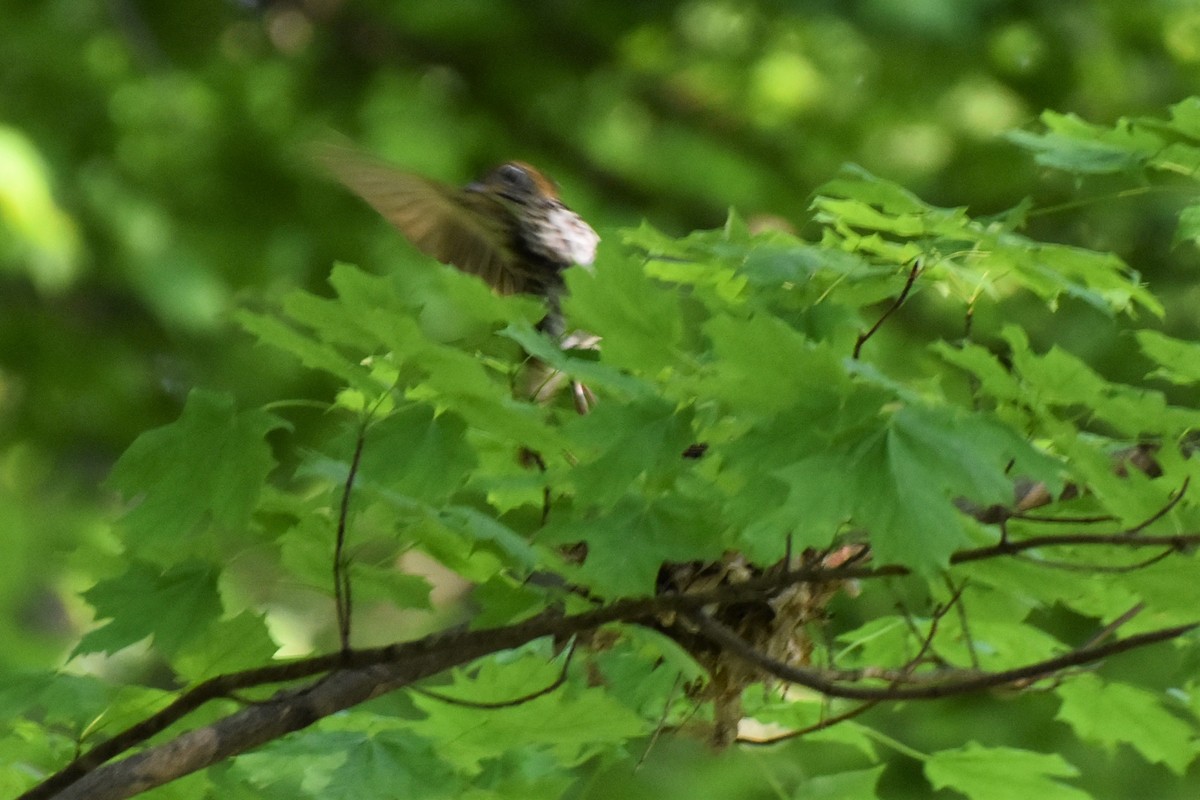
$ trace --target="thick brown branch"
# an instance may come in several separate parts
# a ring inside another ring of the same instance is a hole
[[[280,692],[272,700],[247,707],[210,725],[183,733],[170,741],[86,774],[57,791],[47,781],[25,797],[54,797],[60,800],[116,800],[143,792],[310,725],[322,718],[401,686],[440,668],[441,659],[432,654],[403,664],[381,665],[336,673],[305,688]]]
[[[377,665],[405,666],[409,677],[392,679],[388,686],[396,688],[466,663],[484,655],[515,647],[544,636],[568,637],[613,622],[640,622],[671,612],[687,612],[709,605],[766,599],[783,588],[801,582],[817,583],[907,575],[911,571],[900,565],[868,567],[849,564],[834,568],[811,566],[783,573],[771,572],[745,582],[718,587],[709,591],[620,601],[574,616],[543,614],[521,623],[497,629],[449,632],[380,648],[347,651],[225,675],[201,683],[155,714],[91,749],[21,797],[25,800],[49,798],[116,757],[141,744],[206,703],[247,688],[304,679],[344,667],[360,672]],[[950,685],[926,686],[892,691],[844,687],[830,678],[831,672],[806,674],[804,681],[780,674],[783,679],[799,683],[836,696],[870,699],[926,698],[975,691],[1019,680],[1175,636],[1192,627],[1184,626],[1164,632],[1144,634],[1097,648],[1074,651],[1061,666],[1054,660],[1027,668],[1032,671],[979,676]],[[951,565],[1007,556],[1039,547],[1102,545],[1133,548],[1164,547],[1180,550],[1200,545],[1200,533],[1148,536],[1137,534],[1066,534],[1038,537],[961,551],[950,557]],[[254,708],[275,709],[295,695],[285,693]],[[216,756],[176,774],[174,778],[219,760]],[[361,701],[351,698],[343,708]],[[305,726],[318,717],[306,718]]]
[[[315,707],[303,698],[332,682],[345,686],[339,675],[366,673],[379,665],[392,669],[381,692],[390,691],[498,651],[515,648],[544,636],[569,637],[616,621],[636,622],[670,611],[684,611],[708,603],[728,602],[736,598],[762,597],[772,591],[777,578],[752,588],[747,586],[726,587],[708,592],[619,601],[593,611],[570,616],[546,613],[504,628],[440,633],[419,640],[370,649],[351,650],[219,676],[201,683],[158,712],[91,749],[20,797],[25,800],[56,796],[89,775],[113,774],[113,770],[132,759],[107,767],[100,766],[151,738],[204,704],[243,689],[311,677],[344,667],[350,671],[327,676],[304,691],[289,690],[226,719],[244,719],[247,725],[269,724],[271,735],[251,741],[236,737],[225,740],[237,743],[202,762],[178,761],[180,771],[137,789],[143,791],[271,739],[284,732],[311,724],[325,714],[313,716],[307,712],[278,721],[270,716],[299,702],[306,710]],[[344,703],[326,713],[337,711],[368,699],[347,689]],[[124,797],[117,794],[62,794],[66,797]],[[190,745],[207,747],[206,740],[186,733]],[[305,719],[303,723],[283,731],[279,726],[293,723],[297,719]],[[100,786],[90,777],[87,786]],[[133,757],[141,759],[152,751]],[[320,697],[331,697],[323,690]]]

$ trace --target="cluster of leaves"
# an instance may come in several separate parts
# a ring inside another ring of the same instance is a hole
[[[1046,111],[1041,118],[1046,130],[1040,132],[1016,131],[1009,134],[1009,139],[1034,153],[1037,163],[1079,175],[1128,174],[1164,174],[1182,176],[1188,179],[1184,190],[1193,190],[1195,177],[1200,168],[1200,101],[1193,97],[1171,106],[1169,120],[1152,117],[1123,118],[1110,128],[1091,124],[1075,115]],[[1192,202],[1180,212],[1174,242],[1200,242],[1200,204]]]
[[[837,622],[814,632],[814,663],[842,670],[895,669],[928,650],[938,666],[1001,671],[1070,650],[1064,617],[1133,631],[1196,621],[1195,558],[1171,548],[1139,568],[1125,547],[1064,546],[950,567],[955,553],[998,541],[1001,529],[962,508],[1010,507],[1021,481],[1073,498],[1005,521],[1004,535],[1014,542],[1069,523],[1090,531],[1183,535],[1200,530],[1200,507],[1183,490],[1200,479],[1188,436],[1197,416],[1150,388],[1110,382],[1059,346],[1038,352],[1020,328],[964,329],[958,342],[893,329],[906,295],[962,315],[1013,293],[1029,293],[1047,304],[1080,301],[1115,316],[1162,312],[1135,272],[1115,256],[1033,240],[1023,233],[1024,208],[988,220],[931,205],[899,186],[852,167],[817,191],[812,239],[781,232],[754,234],[734,215],[724,228],[673,239],[645,225],[607,239],[594,273],[571,270],[566,314],[574,326],[603,334],[602,351],[562,351],[534,330],[541,310],[532,299],[494,297],[478,280],[417,259],[380,277],[344,264],[333,268],[330,298],[297,290],[275,315],[245,312],[240,321],[274,359],[280,351],[339,382],[336,398],[241,410],[229,396],[195,390],[178,421],[144,435],[123,455],[110,481],[132,504],[118,524],[126,566],[83,594],[102,622],[75,647],[76,657],[142,647],[181,685],[265,662],[283,645],[292,655],[333,641],[332,602],[322,630],[289,631],[288,614],[334,594],[335,562],[345,573],[356,621],[378,608],[430,610],[432,584],[412,569],[415,553],[470,583],[469,603],[439,612],[475,627],[501,627],[557,605],[569,612],[619,598],[654,595],[663,563],[714,562],[734,551],[761,568],[797,552],[867,542],[875,563],[904,567],[904,588],[865,579]],[[693,659],[661,632],[629,626],[575,644],[540,641],[483,659],[430,685],[381,698],[164,790],[182,798],[253,788],[258,796],[559,796],[586,762],[612,761],[635,741],[710,713],[690,688],[705,678]],[[171,692],[80,676],[25,675],[2,682],[0,750],[17,758],[0,769],[0,787],[11,789],[170,700]],[[1190,683],[1174,696],[1092,674],[1054,686],[1060,715],[1080,739],[1108,747],[1128,742],[1147,760],[1181,775],[1193,760],[1200,708]],[[1060,756],[970,743],[924,757],[927,781],[975,797],[1084,795],[1061,781],[1078,773]],[[800,742],[835,742],[856,754],[858,765],[801,783],[860,797],[875,788],[880,733],[849,719]],[[591,414],[514,399],[528,354],[586,383],[601,400]],[[801,730],[835,711],[820,696],[747,690],[746,712],[762,724]],[[1137,337],[1152,376],[1190,387],[1200,382],[1200,346],[1144,330]],[[1043,157],[1101,147],[1145,147],[1115,131],[1081,127],[1023,138]],[[1155,450],[1155,469],[1113,468],[1120,452],[1138,444]],[[353,627],[353,643],[412,635],[388,616],[381,628]],[[1159,126],[1178,139],[1193,138],[1191,103]],[[563,686],[514,706],[505,703],[553,682],[565,670]],[[201,722],[237,707],[228,699],[200,711]],[[896,590],[918,604],[898,614]],[[586,541],[586,559],[563,555]],[[951,601],[961,613],[932,612]]]

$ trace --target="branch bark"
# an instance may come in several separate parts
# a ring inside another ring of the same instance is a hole
[[[868,701],[879,700],[926,700],[966,694],[1047,677],[1068,668],[1094,662],[1115,654],[1179,637],[1200,627],[1200,621],[1142,633],[1103,645],[1081,647],[1059,656],[1013,669],[996,672],[977,672],[973,670],[949,670],[931,680],[927,679],[919,686],[892,685],[884,687],[864,687],[849,685],[830,678],[823,671],[789,665],[772,659],[750,646],[733,631],[710,617],[702,611],[695,611],[685,615],[707,639],[767,673],[788,682],[807,687],[827,696]]]
[[[331,714],[490,654],[517,647],[544,636],[566,638],[612,623],[648,624],[661,629],[661,620],[674,612],[690,620],[702,637],[774,676],[835,697],[864,700],[931,699],[974,692],[1043,677],[1120,652],[1175,638],[1195,629],[1200,622],[1153,631],[1100,645],[1088,644],[1056,658],[993,674],[960,669],[933,676],[907,676],[908,686],[868,687],[852,685],[856,678],[834,670],[814,670],[781,663],[761,653],[702,611],[705,607],[768,599],[786,587],[805,582],[816,584],[909,574],[902,566],[865,567],[850,563],[834,568],[815,566],[779,573],[771,571],[752,579],[700,592],[620,600],[583,613],[566,616],[548,612],[503,628],[469,631],[456,630],[380,648],[351,650],[220,676],[200,684],[163,709],[90,750],[21,796],[20,800],[40,800],[46,798],[124,798],[165,783],[305,727]],[[1039,547],[1070,546],[1166,547],[1180,550],[1200,544],[1200,534],[1153,536],[1122,534],[1065,534],[1030,538],[956,553],[952,565],[1011,555]],[[237,690],[315,677],[324,676],[308,685],[282,690],[265,702],[246,707],[209,726],[195,729],[119,762],[109,762],[150,739],[210,700],[229,697]],[[860,672],[858,680],[885,675],[881,670]]]

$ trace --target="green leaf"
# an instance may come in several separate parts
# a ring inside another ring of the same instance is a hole
[[[588,652],[588,669],[601,678],[611,696],[646,719],[663,718],[666,725],[671,723],[665,718],[676,712],[681,718],[691,716],[696,710],[694,703],[681,697],[678,691],[680,686],[691,684],[700,685],[707,679],[707,673],[680,644],[666,635],[648,628],[629,626],[621,628],[620,636],[603,650]]]
[[[1142,330],[1135,333],[1144,354],[1159,364],[1158,368],[1151,373],[1151,377],[1162,378],[1176,384],[1185,385],[1200,383],[1200,344],[1176,339],[1154,330]]]
[[[285,738],[275,740],[256,750],[242,754],[234,761],[231,771],[238,785],[249,785],[272,800],[307,796],[316,797],[329,784],[333,772],[344,763],[351,748],[362,744],[364,736],[361,732],[306,730]]]
[[[914,193],[894,182],[878,177],[857,164],[848,164],[843,167],[841,176],[822,185],[816,192],[818,198],[827,196],[832,197],[851,198],[868,205],[877,207],[888,214],[920,216],[934,208],[922,200]]]
[[[280,538],[280,560],[290,579],[310,589],[333,595],[332,570],[336,524],[329,516],[312,514],[301,518],[292,529]]]
[[[439,756],[430,742],[406,730],[385,730],[369,735],[359,736],[341,748],[346,760],[331,773],[328,784],[321,790],[320,797],[335,800],[359,800],[380,795],[381,789],[390,797],[412,798],[416,800],[456,797],[463,789],[463,781]]]
[[[464,535],[474,549],[486,549],[501,555],[507,562],[522,572],[532,568],[538,561],[537,552],[524,537],[503,523],[473,508],[465,506],[449,506],[438,512],[438,520],[447,527]]]
[[[1172,245],[1178,245],[1184,242],[1191,242],[1195,244],[1200,244],[1200,204],[1194,204],[1186,207],[1179,212],[1179,220],[1174,235]]]
[[[1032,609],[1046,609],[1058,603],[1082,615],[1106,618],[1121,615],[1139,599],[1126,589],[1111,582],[1097,582],[1087,572],[1059,569],[1055,580],[1046,580],[1047,568],[1039,564],[1036,558],[1026,560],[1004,559],[989,560],[971,565],[970,572],[973,581],[994,587],[993,597],[1008,598],[1009,603],[1017,604],[1025,610],[1014,608],[1009,613],[1010,618],[1024,618]],[[1005,604],[989,597],[986,603],[971,602],[972,615],[976,614],[975,608],[991,609],[999,607],[1002,614]],[[1062,552],[1057,550],[1047,554],[1050,559],[1062,559]],[[1030,637],[1030,643],[1043,637],[1036,635]],[[1089,559],[1093,557],[1089,552],[1085,557]],[[1020,531],[1014,523],[1013,528]]]
[[[1193,96],[1185,99],[1170,107],[1170,115],[1173,128],[1180,133],[1193,139],[1200,140],[1200,97]]]
[[[481,545],[469,526],[453,518],[444,518],[442,514],[432,509],[422,509],[415,514],[404,514],[399,532],[403,542],[415,544],[432,557],[467,580],[475,582],[485,581],[495,576],[507,567],[512,568],[517,560],[506,556],[502,548]]]
[[[335,347],[316,339],[273,317],[241,310],[236,316],[239,323],[248,332],[257,337],[260,343],[272,346],[293,355],[306,367],[324,371],[344,381],[350,386],[362,392],[373,395],[388,387],[379,385],[365,367],[339,352]]]
[[[1029,348],[1028,338],[1022,330],[1011,326],[1004,329],[1003,335],[1012,347],[1011,359],[1025,389],[1026,403],[1035,407],[1049,408],[1082,409],[1088,414],[1104,422],[1129,439],[1135,440],[1152,433],[1174,436],[1196,424],[1193,410],[1169,407],[1162,392],[1108,382],[1080,359],[1056,346],[1043,355],[1034,354]],[[1185,370],[1191,368],[1184,351],[1175,351],[1183,356],[1182,366]],[[1161,338],[1157,344],[1165,351],[1174,350]]]
[[[857,483],[862,461],[880,435],[879,409],[891,397],[870,388],[857,392],[852,391],[847,380],[815,386],[795,399],[797,404],[769,420],[762,422],[717,451],[726,467],[727,511],[739,530],[739,544],[751,560],[768,564],[782,557],[790,536],[795,547],[824,547],[853,513],[859,497]],[[873,485],[878,473],[872,472]]]
[[[109,620],[99,628],[86,634],[74,650],[74,654],[98,652],[113,653],[152,635],[155,646],[169,656],[179,652],[184,645],[205,634],[210,625],[220,616],[222,608],[217,589],[218,572],[212,565],[196,562],[187,562],[163,571],[145,562],[132,562],[124,574],[101,582],[82,594],[95,610],[97,620]]]
[[[1082,174],[1103,174],[1130,170],[1142,163],[1138,157],[1124,148],[1097,141],[1082,141],[1055,134],[1040,134],[1023,131],[1014,131],[1006,135],[1007,139],[1018,146],[1033,152],[1035,160],[1040,165]]]
[[[553,753],[534,747],[517,747],[487,761],[483,766],[483,770],[455,800],[510,800],[514,798],[529,798],[533,800],[555,800],[568,797],[579,780],[575,770],[564,770]]]
[[[1130,312],[1136,305],[1159,317],[1163,316],[1164,310],[1159,300],[1141,284],[1140,276],[1115,255],[1065,245],[1036,243],[1014,234],[1001,238],[998,248],[981,262],[981,266],[1002,272],[1012,270],[1012,276],[1055,308],[1061,295],[1078,299],[1105,313]]]
[[[573,766],[603,750],[645,734],[652,726],[622,705],[614,701],[603,688],[583,688],[572,683],[548,694],[515,706],[485,710],[450,704],[415,693],[412,700],[428,716],[409,725],[414,732],[433,742],[437,755],[473,775],[482,770],[484,761],[498,756],[518,742],[523,746],[550,750],[562,766]],[[553,683],[561,669],[561,662],[531,653],[501,655],[480,661],[470,676],[456,669],[451,686],[437,686],[438,693],[463,700],[492,703],[503,702],[526,696]]]
[[[378,491],[393,492],[433,504],[442,502],[461,486],[476,462],[473,449],[466,440],[467,424],[459,415],[449,411],[438,414],[426,404],[412,403],[399,408],[385,418],[369,425],[363,445],[359,473],[363,486]]]
[[[186,643],[172,660],[172,666],[182,678],[195,681],[221,674],[259,666],[271,660],[279,648],[268,631],[264,616],[245,611],[232,618],[220,620],[206,627],[203,632]]]
[[[715,360],[711,367],[712,373],[703,388],[708,392],[748,412],[776,412],[793,405],[796,398],[811,390],[813,386],[845,385],[845,374],[840,363],[841,357],[828,346],[817,346],[807,342],[802,335],[777,317],[761,315],[739,320],[724,314],[714,316],[703,328],[712,342]]]
[[[877,796],[878,783],[886,765],[880,765],[866,769],[849,771],[813,777],[805,781],[796,789],[795,800],[869,800]]]
[[[508,624],[534,615],[544,609],[546,600],[545,593],[529,583],[519,582],[506,575],[496,575],[477,585],[471,590],[471,600],[479,610],[471,619],[470,624],[473,629],[484,629]]]
[[[1146,170],[1158,170],[1182,175],[1188,178],[1194,178],[1200,170],[1200,148],[1193,145],[1176,142],[1167,144],[1147,161]]]
[[[827,272],[842,278],[864,277],[878,274],[879,270],[859,255],[801,243],[763,245],[750,250],[741,270],[753,286],[773,286],[784,283],[803,284],[819,274]]]
[[[1200,561],[1194,552],[1187,557],[1166,559],[1131,572],[1124,583],[1128,590],[1130,599],[1144,601],[1147,607],[1146,612],[1131,620],[1124,630],[1130,632],[1193,622],[1196,617],[1195,611],[1200,605],[1200,581],[1195,580]],[[1108,616],[1115,617],[1122,613],[1119,608],[1109,610]]]
[[[1013,493],[1011,473],[1047,483],[1053,493],[1062,487],[1061,464],[1032,446],[1022,435],[984,413],[965,413],[952,408],[910,405],[899,410],[892,418],[890,444],[893,473],[916,475],[940,487],[947,497],[962,497],[980,504],[1010,502]]]
[[[959,345],[952,345],[946,342],[934,342],[930,348],[946,361],[970,373],[978,383],[978,391],[987,396],[1006,404],[1019,404],[1022,400],[1025,390],[1016,376],[989,350],[979,345],[967,342]]]
[[[710,499],[693,501],[674,495],[667,495],[659,500],[648,502],[626,497],[604,514],[560,524],[553,520],[539,534],[539,542],[567,544],[587,543],[587,558],[570,580],[586,585],[598,594],[614,597],[653,595],[657,575],[664,561],[717,560],[725,548],[725,533],[720,509]]]
[[[637,373],[652,374],[676,361],[683,333],[683,325],[678,297],[650,279],[633,259],[617,257],[608,249],[601,247],[594,274],[581,271],[568,272],[567,281],[572,295],[563,304],[571,323],[590,330],[604,330],[602,361]]]
[[[1089,794],[1054,779],[1077,777],[1079,771],[1060,756],[1002,747],[990,748],[971,741],[963,748],[934,753],[924,765],[925,775],[935,789],[951,788],[974,800],[1028,800],[1033,797],[1042,800],[1089,800]]]
[[[1019,221],[974,220],[961,208],[942,209],[925,203],[907,190],[855,167],[844,172],[844,176],[822,187],[814,203],[818,220],[827,225],[824,245],[882,260],[885,264],[910,264],[920,257],[925,264],[925,276],[920,285],[934,285],[943,291],[952,291],[969,304],[982,292],[997,293],[999,281],[1014,281],[1055,307],[1062,295],[1078,298],[1107,313],[1132,311],[1137,305],[1160,317],[1164,313],[1160,302],[1140,284],[1140,277],[1116,256],[1065,245],[1040,243],[1015,233],[1012,227]],[[854,300],[854,295],[841,291],[838,296]]]
[[[838,654],[846,666],[862,666],[886,663],[903,663],[911,651],[913,636],[910,620],[899,616],[885,615],[874,617],[855,629],[839,634],[837,638],[843,645]]]
[[[0,719],[13,720],[23,717],[39,719],[49,727],[59,727],[71,730],[81,730],[105,715],[121,693],[119,688],[93,675],[76,675],[62,671],[20,671],[5,669],[0,672]],[[155,691],[154,696],[162,694]]]
[[[753,686],[744,692],[743,701],[746,716],[774,726],[776,730],[801,730],[816,725],[842,710],[837,704],[831,707],[829,699],[815,692],[799,691],[795,692],[789,691],[785,697],[763,691],[761,687]],[[863,758],[874,761],[879,760],[878,748],[871,729],[852,720],[806,734],[804,740],[843,745],[855,749]]]
[[[500,334],[517,342],[531,356],[575,379],[584,382],[591,388],[607,396],[642,397],[652,392],[653,388],[644,381],[629,375],[610,365],[591,358],[574,357],[569,351],[564,350],[543,333],[526,324],[517,323],[502,330]]]
[[[1125,119],[1120,120],[1113,129],[1105,129],[1085,122],[1073,114],[1065,115],[1046,110],[1041,118],[1049,132],[1041,134],[1019,131],[1009,133],[1007,139],[1035,153],[1035,161],[1041,165],[1083,174],[1094,174],[1118,172],[1136,168],[1161,148],[1163,143],[1159,137]]]
[[[406,574],[393,564],[380,566],[351,562],[351,579],[355,601],[379,600],[397,608],[431,609],[430,596],[432,586],[428,580],[422,576]]]
[[[642,250],[649,254],[659,257],[686,258],[691,255],[691,249],[685,240],[670,236],[653,227],[647,220],[643,219],[637,228],[627,228],[621,231],[621,240],[623,244]]]
[[[1000,422],[982,414],[966,414],[953,408],[889,403],[887,395],[859,388],[852,399],[823,407],[808,404],[757,429],[734,447],[732,466],[744,465],[746,486],[731,503],[745,523],[742,539],[754,558],[766,560],[790,534],[796,546],[824,547],[844,524],[852,522],[868,530],[876,556],[883,563],[901,563],[928,575],[946,566],[951,553],[969,543],[970,522],[953,504],[960,497],[985,505],[1012,501],[1012,484],[1007,472],[1011,462],[1020,473],[1060,486],[1059,465]],[[784,453],[793,454],[776,467],[773,462]]]
[[[589,414],[572,419],[564,428],[574,444],[574,455],[580,462],[569,474],[580,502],[610,505],[616,501],[641,477],[661,491],[670,485],[672,477],[687,466],[681,454],[692,441],[691,414],[686,410],[681,412],[662,400],[648,399],[623,404],[601,403]]]
[[[275,416],[257,410],[237,411],[231,397],[194,389],[190,394],[179,420],[141,435],[118,460],[107,484],[136,502],[120,521],[131,547],[140,554],[163,559],[174,559],[191,549],[185,540],[204,524],[213,524],[234,532],[246,528],[262,487],[275,462],[264,436],[286,424]]]
[[[1196,728],[1163,708],[1161,695],[1126,684],[1104,682],[1098,676],[1085,674],[1065,682],[1055,690],[1062,703],[1056,718],[1069,724],[1080,737],[1100,744],[1110,749],[1120,743],[1129,744],[1149,762],[1162,764],[1179,776],[1183,775],[1197,755],[1193,742],[1197,733]]]

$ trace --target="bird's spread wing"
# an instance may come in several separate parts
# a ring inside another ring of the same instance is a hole
[[[510,232],[505,228],[505,215],[492,213],[487,204],[497,202],[478,193],[467,192],[403,171],[351,148],[339,145],[323,144],[313,148],[314,157],[336,178],[371,205],[423,252],[468,273],[478,275],[496,290],[504,294],[525,291],[527,280],[515,267],[515,258],[508,245]]]

